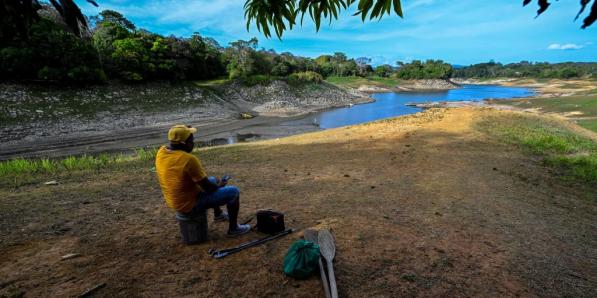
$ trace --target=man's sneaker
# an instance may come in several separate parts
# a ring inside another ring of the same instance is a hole
[[[245,225],[237,225],[237,228],[233,230],[229,230],[228,233],[229,236],[236,236],[241,235],[247,233],[251,230],[251,225],[247,224],[243,224]]]
[[[222,212],[219,216],[214,216],[214,221],[217,222],[228,221],[229,217],[227,213],[226,212]]]

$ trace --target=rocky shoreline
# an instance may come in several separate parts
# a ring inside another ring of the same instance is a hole
[[[405,81],[397,87],[400,91],[416,91],[437,90],[448,90],[460,88],[460,85],[450,80],[431,79],[429,80],[419,80]]]
[[[361,85],[357,90],[361,92],[368,93],[400,92],[404,91],[408,92],[427,91],[433,90],[438,91],[448,90],[460,88],[460,84],[454,82],[450,80],[434,79],[430,79],[428,80],[409,80],[401,81],[400,84],[393,87],[385,87],[370,85]]]

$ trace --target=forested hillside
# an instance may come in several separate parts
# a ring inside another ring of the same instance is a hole
[[[290,53],[277,53],[273,50],[259,49],[257,38],[235,41],[224,47],[214,40],[196,33],[188,38],[160,35],[138,28],[121,14],[111,10],[105,10],[97,16],[90,18],[90,30],[80,37],[76,36],[62,20],[53,7],[46,5],[41,8],[41,18],[35,21],[28,36],[16,34],[2,38],[0,42],[0,66],[3,70],[0,76],[0,80],[72,83],[99,83],[114,79],[132,82],[138,82],[152,80],[170,80],[170,81],[211,79],[226,76],[233,79],[243,79],[249,82],[264,80],[263,76],[286,78],[292,81],[319,81],[330,75],[341,76],[368,75],[372,70],[371,66],[359,63],[342,53],[321,56],[316,59],[296,56]]]

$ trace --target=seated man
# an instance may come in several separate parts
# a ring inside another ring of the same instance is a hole
[[[214,220],[229,220],[228,235],[240,235],[250,231],[250,225],[241,225],[237,224],[239,208],[239,188],[232,186],[226,186],[227,182],[213,177],[208,177],[198,158],[191,154],[194,147],[193,134],[197,129],[183,125],[176,125],[169,130],[168,137],[170,144],[159,149],[156,156],[156,171],[166,204],[172,209],[186,216],[192,216],[209,208],[214,208]],[[224,213],[219,207],[226,204],[228,213]]]

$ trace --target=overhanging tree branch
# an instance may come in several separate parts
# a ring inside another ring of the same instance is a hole
[[[282,37],[285,30],[292,29],[296,24],[296,20],[300,15],[300,20],[302,25],[305,15],[308,15],[314,23],[316,27],[316,31],[319,31],[322,20],[329,20],[330,24],[333,20],[337,20],[341,12],[350,8],[352,4],[357,3],[356,11],[352,16],[360,16],[363,22],[367,20],[371,20],[375,18],[380,19],[385,15],[390,15],[393,13],[403,18],[401,0],[247,0],[244,7],[248,30],[253,22],[259,31],[263,33],[267,38],[271,37],[271,27],[278,38]],[[585,10],[588,5],[593,2],[589,15],[584,19],[582,27],[584,29],[592,25],[597,19],[597,0],[580,0],[581,8],[575,19],[577,19]],[[541,15],[551,7],[550,0],[535,0],[538,6],[537,17]],[[534,0],[523,0],[523,6],[530,4]]]

